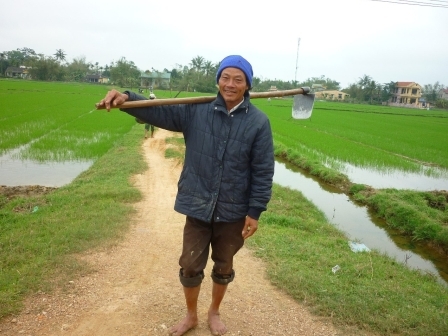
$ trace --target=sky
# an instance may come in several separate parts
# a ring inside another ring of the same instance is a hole
[[[48,56],[54,55],[58,48],[64,51],[69,62],[76,58],[85,57],[86,61],[103,66],[124,57],[143,71],[154,69],[161,71],[191,64],[192,59],[199,56],[216,64],[230,54],[240,54],[252,64],[255,76],[264,80],[303,81],[312,77],[325,77],[340,82],[342,89],[357,81],[366,74],[379,83],[395,81],[412,81],[421,85],[439,83],[448,86],[448,0],[405,0],[419,3],[446,6],[442,8],[406,4],[403,0],[388,0],[396,3],[368,0],[278,0],[272,1],[214,0],[126,0],[63,0],[16,0],[4,2],[0,14],[0,52],[26,47]]]

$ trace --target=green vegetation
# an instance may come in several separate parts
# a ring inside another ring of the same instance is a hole
[[[129,226],[129,217],[133,212],[132,203],[140,200],[141,194],[130,182],[130,177],[146,169],[139,145],[141,137],[141,129],[138,124],[127,134],[113,144],[111,149],[94,163],[90,169],[83,173],[70,184],[49,194],[30,198],[16,198],[9,202],[4,199],[0,201],[0,317],[16,312],[20,308],[23,298],[28,294],[41,289],[45,290],[58,281],[66,280],[71,273],[80,271],[84,267],[70,255],[107,243],[111,244],[122,236]],[[38,210],[33,212],[37,205]]]
[[[5,71],[9,66],[16,67],[22,66],[27,68],[26,73],[22,74],[24,78],[45,81],[57,81],[84,82],[86,78],[113,83],[122,87],[135,88],[142,86],[149,88],[150,81],[141,81],[142,72],[149,74],[155,79],[155,88],[182,90],[189,92],[205,92],[214,93],[216,89],[216,74],[220,60],[210,61],[199,55],[191,59],[188,65],[177,64],[174,68],[161,71],[154,69],[141,69],[131,60],[122,57],[116,62],[112,61],[108,64],[103,64],[87,62],[85,57],[78,57],[68,62],[66,53],[61,49],[57,49],[53,55],[45,55],[41,53],[36,53],[33,49],[25,47],[9,51],[0,52],[0,69]],[[275,79],[262,79],[258,77],[253,77],[252,86],[252,91],[268,91],[273,85],[279,90],[286,90],[301,87],[312,87],[319,84],[322,89],[331,90],[342,90],[350,95],[346,101],[381,105],[392,97],[396,82],[392,81],[388,83],[379,83],[365,73],[356,83],[351,83],[347,88],[342,88],[339,82],[324,76],[307,78],[302,83],[296,80],[286,81]],[[433,84],[423,84],[422,89],[422,97],[433,106],[448,109],[448,100],[438,98],[439,91],[446,87],[441,83],[437,82]],[[169,84],[161,79],[169,72],[170,80]],[[4,72],[0,71],[0,78]]]
[[[307,305],[314,314],[324,317],[331,317],[332,322],[348,334],[355,333],[359,330],[380,335],[443,335],[448,333],[448,291],[429,274],[423,274],[376,251],[359,253],[352,252],[348,244],[348,239],[329,222],[321,212],[298,191],[274,185],[272,198],[267,211],[260,219],[260,228],[254,236],[246,242],[247,246],[266,262],[269,277],[274,284],[303,304]],[[421,199],[415,200],[419,208],[409,217],[399,215],[405,222],[418,215],[417,219],[437,215],[439,221],[447,220],[446,214],[435,212],[446,209],[447,201],[442,194],[421,193]],[[353,185],[352,192],[357,193],[366,192],[367,188],[362,185]],[[170,140],[170,143],[183,147],[183,142]],[[340,271],[332,272],[332,268],[338,264]],[[415,193],[408,191],[408,198],[413,198]],[[433,211],[429,213],[426,202]],[[401,191],[396,191],[398,195],[403,195]],[[422,221],[425,227],[431,227]],[[391,210],[396,209],[392,203]],[[441,227],[436,223],[434,227]]]
[[[166,139],[167,146],[168,145],[166,150],[165,151],[165,157],[168,158],[177,160],[181,163],[183,163],[184,159],[184,152],[183,148],[184,144],[184,140],[183,137],[170,137]]]
[[[375,251],[369,252],[355,253],[350,250],[347,239],[299,192],[274,185],[273,194],[268,211],[261,216],[259,232],[246,242],[250,248],[267,263],[268,274],[273,283],[300,302],[307,305],[317,315],[332,318],[333,323],[342,328],[355,327],[365,331],[385,335],[448,335],[448,291],[428,275],[423,275],[406,267]],[[340,265],[340,270],[333,274],[332,269],[336,265]]]
[[[29,144],[18,153],[21,158],[45,161],[86,160],[99,158],[109,149],[112,143],[121,139],[123,135],[127,133],[135,122],[124,113],[106,114],[102,111],[95,111],[94,102],[106,94],[107,88],[99,85],[48,83],[25,81],[0,80],[0,96],[2,100],[2,112],[0,116],[1,125],[0,130],[0,154],[8,150]]]
[[[398,229],[405,234],[412,236],[414,240],[421,241],[425,241],[441,248],[448,254],[448,191],[441,191],[419,192],[408,190],[385,189],[372,191],[368,188],[359,188],[359,184],[351,187],[351,192],[354,196],[355,200],[365,204],[372,208],[378,216],[385,219],[389,226]]]
[[[436,191],[424,193],[408,190],[375,190],[367,186],[360,187],[351,183],[346,175],[341,172],[344,161],[353,165],[387,172],[392,169],[423,173],[422,166],[448,169],[448,152],[446,130],[448,126],[448,114],[441,110],[417,110],[383,106],[370,106],[342,103],[316,102],[312,117],[308,120],[295,120],[291,118],[292,104],[291,99],[278,99],[268,103],[264,100],[253,100],[270,118],[273,130],[276,155],[283,158],[334,186],[353,196],[354,200],[368,205],[380,218],[384,218],[388,225],[415,239],[438,247],[448,254],[447,200],[439,202],[438,208],[434,208],[429,201],[421,202],[419,207],[415,206],[418,199],[448,197]],[[432,168],[426,168],[425,174],[433,174]]]
[[[68,147],[72,157],[96,159],[94,165],[68,185],[46,195],[9,200],[0,196],[0,317],[18,311],[25,296],[40,289],[49,290],[75,274],[88,271],[72,255],[94,247],[114,244],[128,228],[133,203],[142,196],[130,183],[130,177],[146,169],[141,153],[142,127],[131,118],[116,110],[110,113],[93,111],[93,105],[105,92],[105,86],[41,83],[18,81],[0,81],[0,95],[6,107],[0,115],[0,146],[2,150],[24,145],[36,138],[36,146],[42,140],[42,149],[38,146],[29,152],[30,157],[49,157],[44,153],[56,152],[58,158],[66,158],[63,141],[43,141],[50,134],[71,136],[78,146]],[[325,219],[324,215],[299,192],[275,185],[268,211],[261,216],[259,232],[246,242],[250,248],[267,263],[269,275],[273,283],[310,308],[318,316],[329,317],[341,328],[354,328],[383,335],[448,335],[448,291],[430,275],[423,275],[375,251],[368,253],[354,253],[349,249],[347,238]],[[311,120],[291,120],[291,100],[279,100],[253,100],[270,117],[277,153],[351,193],[356,201],[367,203],[386,219],[388,223],[419,240],[428,240],[443,246],[447,227],[447,199],[445,193],[392,190],[375,190],[364,185],[354,185],[336,169],[340,160],[373,167],[413,169],[422,161],[448,168],[446,142],[439,129],[446,129],[446,114],[438,111],[417,111],[384,107],[317,102]],[[183,138],[174,137],[167,140],[171,158],[182,159]],[[100,132],[112,133],[100,139],[104,146],[83,151]],[[173,96],[176,92],[155,91],[158,98]],[[339,264],[340,270],[333,274],[332,268]],[[59,134],[58,127],[68,131]],[[382,118],[382,124],[376,122],[376,118]],[[51,117],[46,116],[45,109],[50,112]],[[395,127],[388,126],[393,121]]]
[[[392,168],[408,171],[421,172],[421,164],[424,163],[431,166],[448,168],[448,152],[446,131],[448,127],[448,113],[441,111],[424,111],[382,106],[367,106],[354,104],[338,103],[316,102],[311,119],[305,120],[295,120],[291,118],[292,104],[292,99],[279,99],[270,102],[254,100],[254,104],[258,105],[270,117],[276,144],[279,148],[286,148],[297,151],[308,158],[338,169],[338,162],[347,162],[357,166],[387,171]]]

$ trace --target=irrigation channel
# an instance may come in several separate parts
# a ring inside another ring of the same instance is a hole
[[[347,248],[349,248],[348,241],[356,241],[364,244],[370,249],[374,249],[386,254],[409,267],[433,274],[441,284],[448,286],[448,262],[434,251],[413,242],[396,231],[389,229],[383,220],[378,218],[364,206],[360,206],[351,201],[347,195],[336,189],[329,186],[302,170],[285,162],[277,160],[275,168],[274,183],[300,191],[322,211],[331,223],[347,235]],[[0,156],[0,185],[12,186],[39,185],[50,187],[59,187],[69,183],[83,171],[88,169],[93,162],[63,162],[41,163],[28,160],[17,159],[16,150]],[[394,172],[389,174],[373,171],[356,169],[352,167],[348,169],[348,175],[351,181],[358,183],[364,183],[376,188],[388,188],[424,190],[448,190],[448,177],[442,172],[444,176],[430,177],[423,175]]]

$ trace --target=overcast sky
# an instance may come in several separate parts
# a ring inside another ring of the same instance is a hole
[[[16,0],[3,2],[0,14],[0,52],[26,47],[49,56],[61,48],[66,54],[67,61],[84,56],[86,60],[103,66],[124,57],[142,70],[173,68],[178,64],[187,65],[198,55],[214,63],[231,54],[240,54],[252,64],[255,76],[265,79],[295,80],[302,81],[310,77],[324,76],[340,82],[344,88],[366,74],[382,84],[392,81],[414,81],[422,85],[438,82],[448,86],[448,8],[439,8],[398,4],[368,0],[277,0],[271,1],[215,0],[124,0],[41,0],[37,1]],[[421,3],[448,5],[448,0],[415,0]]]

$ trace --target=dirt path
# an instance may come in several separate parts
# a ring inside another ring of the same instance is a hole
[[[181,167],[164,158],[165,138],[170,132],[157,129],[154,139],[146,139],[143,145],[145,156],[149,166],[148,171],[135,177],[135,184],[144,193],[144,199],[135,206],[137,211],[130,230],[126,238],[114,248],[90,253],[81,257],[90,264],[94,272],[71,281],[67,287],[51,294],[41,293],[29,298],[23,313],[0,324],[0,334],[7,336],[18,335],[83,335],[87,336],[136,335],[167,335],[169,327],[183,317],[185,312],[183,293],[178,278],[178,258],[181,251],[181,242],[184,217],[173,210],[178,178]],[[263,263],[254,257],[248,249],[244,248],[238,253],[235,261],[236,279],[230,286],[221,308],[222,317],[229,330],[226,335],[339,335],[332,325],[314,318],[301,306],[271,285],[265,276]],[[199,301],[200,325],[185,335],[210,335],[206,320],[212,280],[209,276],[211,270],[207,268]]]

